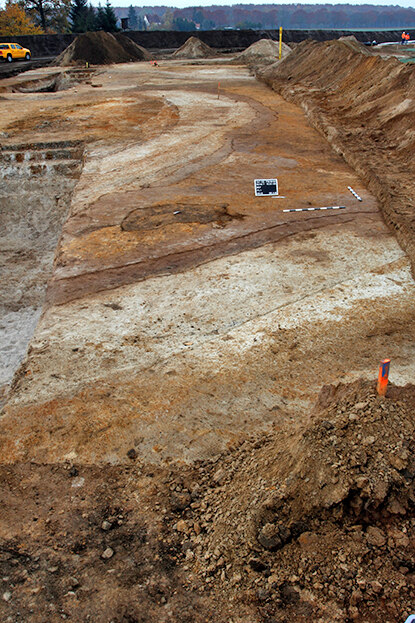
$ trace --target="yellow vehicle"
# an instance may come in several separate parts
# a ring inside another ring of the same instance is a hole
[[[16,43],[0,43],[0,59],[2,59],[6,62],[12,62],[12,60],[23,59],[28,61],[31,57],[31,53],[29,49],[23,47]]]

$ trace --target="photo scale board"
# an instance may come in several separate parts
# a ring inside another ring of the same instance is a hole
[[[254,179],[255,196],[273,196],[278,195],[278,179]]]

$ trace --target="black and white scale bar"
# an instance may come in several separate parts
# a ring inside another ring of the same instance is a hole
[[[329,210],[335,210],[346,209],[346,206],[331,206],[329,207],[318,207],[308,208],[290,209],[286,209],[282,211],[284,212],[301,212],[308,211]]]
[[[353,194],[358,201],[362,201],[362,198],[354,191],[352,187],[348,186],[348,190]]]

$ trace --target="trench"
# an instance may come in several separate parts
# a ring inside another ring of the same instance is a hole
[[[76,141],[59,141],[2,146],[0,152],[0,264],[1,270],[0,293],[0,403],[4,401],[13,376],[26,354],[29,343],[41,314],[47,283],[52,272],[55,251],[69,207],[73,191],[81,172],[83,153],[83,144]]]
[[[65,459],[69,452],[83,462],[129,462],[129,449],[150,463],[199,460],[223,451],[231,440],[266,430],[307,414],[322,384],[371,376],[378,359],[386,355],[394,360],[394,381],[409,378],[412,345],[406,343],[411,321],[410,299],[413,291],[406,259],[382,221],[375,202],[350,169],[308,125],[300,111],[252,79],[229,82],[229,94],[218,101],[211,88],[212,74],[209,67],[205,96],[192,92],[191,76],[200,84],[204,73],[187,68],[189,88],[183,89],[183,71],[172,69],[168,78],[175,76],[177,91],[169,93],[169,103],[178,107],[178,121],[144,141],[115,141],[106,131],[105,140],[88,150],[88,160],[72,201],[70,196],[80,172],[51,176],[43,192],[50,192],[50,212],[39,209],[46,230],[56,201],[56,179],[68,185],[67,200],[55,229],[38,253],[49,258],[37,302],[17,300],[15,311],[35,307],[18,358],[10,367],[10,376],[19,365],[2,419],[7,461],[22,457],[47,462]],[[53,158],[38,155],[49,146],[38,144],[31,162],[29,145],[11,148],[2,155],[14,172],[16,186],[23,183],[16,172],[22,165],[38,179]],[[253,195],[252,180],[259,176],[267,178],[277,174],[286,197],[284,203],[257,200]],[[121,94],[140,70],[144,82],[149,68],[121,67],[118,75],[102,75],[103,90],[111,85],[111,102],[117,86]],[[313,216],[283,213],[283,208],[347,205],[345,213],[312,212]],[[154,96],[164,91],[165,74],[151,74]],[[346,185],[350,184],[365,198],[362,205],[355,203]],[[19,366],[40,313],[26,362]],[[15,419],[25,420],[25,429],[16,436]],[[397,327],[392,345],[383,328]],[[44,288],[54,267],[43,312]],[[36,264],[36,244],[32,244],[31,271]],[[54,264],[53,259],[61,228],[63,232]],[[223,68],[219,68],[213,79],[223,78]],[[64,219],[71,200],[71,217]],[[20,221],[27,229],[27,214]]]
[[[78,68],[74,68],[66,71],[61,71],[39,78],[18,81],[14,84],[0,88],[0,92],[23,93],[54,93],[68,90],[77,85],[83,82],[90,84],[90,79],[95,72],[95,69]]]

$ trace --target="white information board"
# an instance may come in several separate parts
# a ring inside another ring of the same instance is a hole
[[[278,195],[278,179],[254,179],[255,196],[273,196]]]

